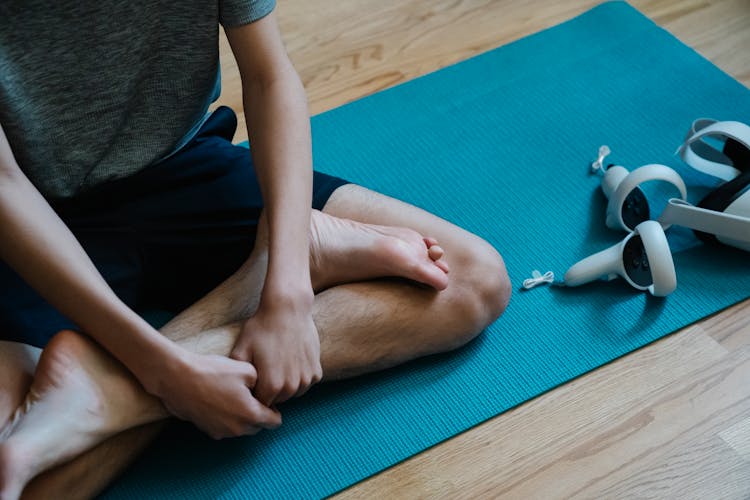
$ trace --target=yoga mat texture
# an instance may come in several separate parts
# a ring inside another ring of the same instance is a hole
[[[315,498],[329,495],[544,392],[749,296],[750,274],[746,252],[702,247],[686,230],[669,230],[678,272],[678,289],[664,300],[633,290],[622,281],[602,282],[575,289],[543,288],[521,293],[520,284],[535,269],[562,273],[574,262],[621,240],[625,235],[604,228],[605,200],[588,166],[603,143],[612,149],[611,161],[632,168],[649,163],[669,164],[684,176],[693,201],[712,181],[689,170],[674,154],[692,120],[701,116],[750,123],[750,91],[625,3],[607,3],[565,23],[455,65],[314,117],[313,122],[315,165],[319,168],[430,210],[484,237],[503,254],[515,289],[508,311],[474,342],[457,352],[426,358],[383,373],[314,388],[307,396],[282,406],[284,425],[278,430],[244,438],[214,442],[187,424],[175,424],[104,494],[104,498]]]

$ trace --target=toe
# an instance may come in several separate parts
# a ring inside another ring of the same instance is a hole
[[[445,273],[449,273],[450,270],[448,265],[446,261],[442,259],[434,261],[434,264]]]
[[[428,248],[428,254],[430,258],[437,267],[445,273],[449,273],[449,267],[447,263],[442,257],[445,255],[444,249],[438,245],[435,245]]]
[[[443,270],[432,264],[421,266],[420,275],[417,280],[439,291],[447,288],[448,284],[448,276]]]
[[[437,245],[435,245],[428,248],[428,254],[431,260],[436,261],[443,257],[444,253],[444,252],[443,248]]]
[[[426,246],[429,248],[433,246],[438,244],[438,240],[433,237],[424,237],[423,240]]]

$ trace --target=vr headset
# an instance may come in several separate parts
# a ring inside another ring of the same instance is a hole
[[[676,274],[665,232],[672,224],[692,229],[698,238],[709,244],[724,244],[750,252],[750,127],[740,122],[699,119],[694,122],[678,152],[683,160],[694,169],[725,181],[708,194],[695,206],[688,202],[685,183],[676,171],[663,165],[647,165],[630,172],[622,166],[610,165],[603,167],[603,161],[610,150],[604,146],[600,149],[599,157],[591,168],[603,172],[601,187],[608,200],[605,223],[609,227],[630,233],[620,243],[586,258],[570,267],[559,284],[567,286],[577,286],[599,279],[611,280],[620,276],[636,289],[645,290],[656,296],[668,296],[676,287]],[[679,193],[679,197],[670,199],[659,216],[653,219],[653,212],[646,195],[640,186],[649,181],[667,182]],[[531,288],[543,282],[553,282],[555,276],[550,272],[543,276],[536,271],[532,278],[525,281],[524,288]]]

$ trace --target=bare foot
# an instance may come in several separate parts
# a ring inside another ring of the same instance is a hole
[[[331,216],[313,209],[311,220],[311,272],[313,285],[316,291],[338,284],[382,277],[400,277],[415,281],[439,290],[445,289],[448,284],[448,266],[443,257],[444,252],[434,238],[424,237],[417,232],[407,228],[367,224]]]
[[[116,361],[90,340],[72,331],[62,331],[51,340],[41,355],[32,385],[26,400],[12,420],[13,424],[6,434],[8,438],[0,444],[0,500],[18,499],[26,484],[40,472],[70,459],[120,431],[164,417],[166,413],[159,401],[147,395],[133,377]]]

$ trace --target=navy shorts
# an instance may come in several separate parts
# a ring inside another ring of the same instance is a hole
[[[176,313],[188,307],[236,271],[248,257],[254,245],[256,227],[262,210],[261,192],[247,148],[231,144],[237,123],[236,115],[228,108],[221,107],[212,114],[192,141],[176,154],[129,177],[107,183],[72,199],[52,206],[78,239],[102,275],[122,301],[135,310],[158,309]],[[0,261],[0,338],[43,347],[57,331],[67,328],[76,329],[76,325],[53,308],[4,263]],[[313,182],[313,208],[321,209],[333,192],[347,181],[315,171]]]

